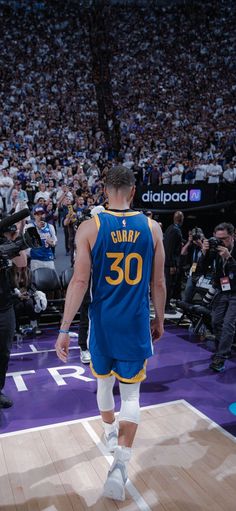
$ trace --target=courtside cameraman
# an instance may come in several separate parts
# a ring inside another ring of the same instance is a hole
[[[10,267],[5,269],[4,265],[0,265],[0,408],[10,408],[13,404],[12,400],[2,392],[5,384],[5,380],[6,376],[15,329],[15,316],[11,286],[10,271]],[[12,259],[13,264],[20,268],[27,266],[27,257],[25,251],[21,251],[19,256]],[[8,239],[13,239],[19,234],[16,228],[13,236],[11,229],[7,227],[2,236]]]
[[[13,305],[12,288],[10,277],[10,272],[12,263],[21,268],[27,266],[27,259],[25,249],[30,248],[37,248],[41,246],[41,241],[39,236],[35,227],[29,227],[26,232],[22,235],[23,226],[22,221],[29,216],[29,210],[26,208],[12,215],[8,215],[0,221],[0,408],[9,408],[13,403],[9,398],[3,394],[2,390],[5,384],[5,380],[15,328],[15,314]]]
[[[235,334],[236,320],[236,246],[234,238],[234,226],[230,223],[220,223],[214,230],[214,237],[203,241],[202,254],[199,260],[198,267],[201,273],[206,275],[210,265],[214,269],[213,276],[213,285],[216,290],[216,294],[212,306],[212,325],[216,340],[216,352],[209,367],[216,371],[223,371],[225,367],[225,359],[229,358]]]

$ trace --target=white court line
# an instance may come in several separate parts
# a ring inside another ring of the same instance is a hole
[[[143,410],[147,410],[162,407],[168,406],[174,404],[183,404],[209,423],[209,429],[217,429],[225,436],[231,440],[235,443],[236,441],[236,437],[234,436],[208,417],[192,405],[183,399],[179,399],[181,400],[176,400],[163,403],[155,404],[141,407],[141,411]],[[59,423],[55,423],[48,425],[30,428],[16,431],[7,433],[0,433],[0,438],[11,436],[14,436],[20,434],[25,434],[29,432],[39,431],[43,430],[81,423],[98,419],[102,419],[100,415],[89,417],[78,419],[76,419]],[[118,415],[119,411],[114,414]]]
[[[31,350],[33,353],[37,353],[38,351],[36,347],[35,348],[34,344],[29,344],[29,346]]]
[[[209,422],[209,430],[214,429],[218,430],[220,432],[225,436],[231,440],[233,440],[234,443],[236,443],[236,437],[234,436],[219,425],[204,414],[200,411],[185,400],[183,400],[184,404],[190,409],[193,411],[199,416]]]
[[[101,441],[99,437],[89,423],[85,421],[83,424],[83,426],[87,432],[90,437],[96,445],[105,458],[109,465],[112,465],[113,461],[113,456],[110,455],[105,445]],[[151,509],[136,488],[131,482],[128,478],[126,485],[126,489],[136,504],[138,509],[142,511],[151,511]]]
[[[20,434],[25,434],[30,432],[34,432],[38,431],[45,430],[52,428],[56,428],[64,426],[69,426],[75,424],[81,423],[94,420],[101,419],[101,415],[97,415],[95,416],[82,418],[80,419],[76,419],[69,421],[60,422],[42,426],[34,427],[26,429],[5,433],[0,434],[0,438],[14,436]],[[141,412],[143,410],[161,407],[168,406],[172,404],[178,404],[185,403],[185,401],[183,400],[176,400],[174,401],[146,406],[141,408]],[[118,415],[119,412],[116,412],[115,415]]]
[[[32,351],[25,352],[21,352],[11,353],[10,357],[19,356],[27,355],[35,353],[38,354],[48,352],[55,352],[57,351],[53,348],[54,349],[37,350],[37,348],[32,344],[28,346],[30,346]],[[70,345],[69,350],[77,350],[80,348],[77,346],[71,346]]]

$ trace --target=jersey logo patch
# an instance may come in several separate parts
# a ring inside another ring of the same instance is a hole
[[[124,218],[122,221],[122,226],[125,227],[126,227],[126,221]]]

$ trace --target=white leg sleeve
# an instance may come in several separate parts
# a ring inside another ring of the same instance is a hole
[[[108,411],[113,410],[115,405],[114,406],[113,387],[115,382],[115,378],[114,376],[110,376],[106,378],[97,378],[97,402],[99,410],[103,412],[104,411]]]
[[[132,422],[138,424],[140,417],[139,397],[140,391],[140,382],[136,383],[126,384],[119,382],[120,393],[121,399],[121,407],[119,415],[119,421],[127,421]]]

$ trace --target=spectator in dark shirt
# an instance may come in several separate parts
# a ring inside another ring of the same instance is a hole
[[[182,258],[184,258],[186,262],[190,267],[189,274],[185,288],[184,293],[184,302],[191,303],[196,290],[196,285],[199,276],[197,272],[196,273],[198,261],[202,254],[202,250],[204,235],[202,229],[198,227],[196,227],[189,232],[188,240],[182,248],[181,253]]]
[[[176,295],[180,292],[176,287],[179,281],[178,276],[179,265],[182,246],[183,241],[181,229],[184,219],[184,214],[180,211],[176,211],[174,214],[173,223],[167,229],[164,235],[165,263],[165,272],[167,295],[165,312],[169,314],[170,313],[174,313],[174,311],[170,304],[170,300],[175,296],[177,298],[182,298]]]

